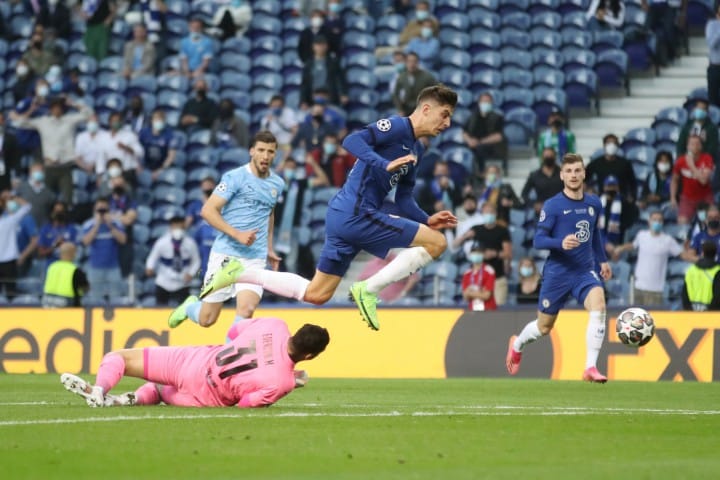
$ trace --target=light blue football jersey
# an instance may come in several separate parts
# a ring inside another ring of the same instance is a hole
[[[212,246],[212,251],[223,254],[238,257],[252,259],[266,259],[268,246],[268,233],[269,217],[277,202],[279,194],[284,190],[284,181],[276,174],[272,172],[267,178],[259,178],[253,174],[249,164],[224,173],[213,192],[227,201],[221,212],[224,219],[229,225],[238,230],[245,231],[257,230],[255,242],[249,246],[243,245],[222,232],[219,233]]]

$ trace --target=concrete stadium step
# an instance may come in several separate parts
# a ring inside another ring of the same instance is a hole
[[[705,71],[703,70],[687,77],[667,77],[663,76],[651,78],[643,78],[633,79],[631,86],[631,93],[632,97],[641,98],[639,97],[654,98],[662,97],[665,98],[675,98],[679,95],[686,96],[692,89],[706,85],[705,76]]]

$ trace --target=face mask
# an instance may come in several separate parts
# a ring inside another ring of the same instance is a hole
[[[67,218],[67,214],[64,212],[57,212],[52,215],[52,220],[59,223],[63,223],[65,222]]]
[[[556,163],[555,158],[553,157],[548,156],[543,158],[543,165],[549,167],[553,167]]]
[[[36,92],[39,97],[46,97],[49,93],[49,87],[45,85],[39,85]]]
[[[24,64],[19,64],[16,69],[16,72],[18,76],[22,77],[26,76],[29,72],[29,67]]]
[[[198,32],[194,32],[190,34],[191,38],[191,39],[196,41],[200,39],[201,34]]]
[[[495,174],[494,173],[490,173],[486,175],[486,183],[488,184],[494,184],[497,178]]]
[[[272,108],[272,114],[277,117],[279,117],[282,113],[282,107]]]
[[[707,218],[707,212],[705,211],[698,211],[697,214],[698,221],[705,222]]]
[[[719,228],[720,228],[720,220],[709,220],[707,223],[708,228],[715,230]]]
[[[6,208],[9,214],[10,213],[15,213],[19,208],[19,204],[14,200],[9,200],[6,204]]]
[[[479,110],[482,114],[486,114],[492,111],[493,106],[492,103],[488,102],[479,102]]]
[[[87,131],[91,133],[96,133],[99,129],[99,124],[95,121],[89,121],[86,126]]]
[[[470,253],[469,258],[471,262],[471,263],[476,264],[482,263],[484,257],[482,253],[478,253],[472,252],[474,253]]]
[[[417,20],[422,21],[423,21],[429,17],[429,12],[425,10],[417,10],[416,12],[416,16]]]
[[[152,127],[154,131],[158,132],[164,129],[165,123],[163,120],[153,120],[152,123]]]
[[[120,128],[122,125],[123,124],[119,121],[116,120],[110,123],[110,125],[111,129],[115,131],[120,129]]]
[[[492,213],[487,213],[483,214],[484,219],[484,223],[488,224],[492,224],[495,223],[496,219],[496,214]]]
[[[314,98],[313,96],[313,103],[315,104],[322,105],[326,105],[328,102],[328,100],[324,97],[319,96],[315,96]]]
[[[330,3],[328,6],[329,11],[333,13],[339,13],[341,10],[341,5],[338,3]]]
[[[650,226],[652,231],[656,233],[657,233],[661,232],[663,227],[663,223],[658,221],[653,221]]]
[[[704,120],[707,116],[707,112],[703,109],[699,108],[695,108],[692,113],[693,120],[694,119],[700,121]]]
[[[318,123],[322,123],[324,118],[324,115],[320,114],[321,115],[313,115],[312,118]]]
[[[229,108],[225,107],[221,107],[219,110],[219,114],[220,118],[224,119],[228,119],[233,117],[234,113],[234,111],[232,107]]]
[[[424,38],[430,38],[432,35],[432,28],[428,27],[422,27],[421,30],[421,36]]]
[[[613,143],[609,143],[605,145],[604,150],[606,154],[610,156],[614,156],[617,152],[618,148],[617,144]]]
[[[180,228],[173,228],[175,229],[171,229],[171,235],[172,239],[177,241],[182,239],[184,235],[184,230]]]
[[[670,164],[668,163],[659,163],[658,166],[658,171],[662,173],[666,173],[669,172],[670,168]]]
[[[43,45],[43,44],[42,40],[37,40],[32,42],[32,47],[36,49],[42,49]]]
[[[108,169],[108,174],[110,178],[114,178],[118,177],[122,174],[122,170],[121,168],[116,166],[113,166]]]
[[[121,196],[125,194],[125,188],[121,186],[115,186],[112,191],[114,195],[119,196]]]
[[[319,17],[312,17],[310,21],[311,27],[315,29],[319,29],[323,24],[323,18]]]
[[[337,149],[337,148],[336,144],[330,143],[324,143],[323,146],[324,153],[327,155],[331,155],[335,153]]]
[[[562,120],[554,120],[551,124],[551,126],[557,129],[561,129],[562,128],[564,124]]]
[[[55,93],[60,92],[62,89],[63,85],[62,81],[58,80],[51,83],[50,90]]]
[[[529,266],[523,266],[521,267],[520,268],[520,275],[523,277],[528,277],[532,275],[533,273],[533,268]]]
[[[294,179],[295,175],[295,171],[290,169],[286,169],[284,172],[284,177],[287,181],[291,181]]]
[[[42,183],[44,180],[45,176],[43,171],[36,170],[31,173],[31,178],[34,183]]]
[[[205,89],[198,89],[197,91],[196,89],[196,94],[199,98],[203,99],[206,98],[207,92]]]
[[[405,64],[403,63],[396,63],[395,65],[394,63],[394,67],[397,73],[401,72],[405,70]]]

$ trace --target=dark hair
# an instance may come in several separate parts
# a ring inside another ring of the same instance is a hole
[[[61,97],[54,97],[50,100],[49,105],[50,108],[56,107],[60,107],[63,111],[65,108],[65,99]]]
[[[446,105],[455,108],[457,101],[457,93],[450,88],[442,84],[437,84],[423,89],[418,96],[417,100],[417,104],[424,102],[422,101],[432,100],[443,106]]]
[[[106,168],[107,168],[111,165],[109,164],[118,164],[122,169],[122,162],[119,158],[115,157],[109,159],[106,164]]]
[[[96,199],[95,204],[101,203],[105,203],[109,205],[110,201],[108,197],[101,196]]]
[[[715,242],[710,240],[707,240],[702,243],[702,255],[704,258],[713,259],[717,256],[717,246]]]
[[[274,135],[270,131],[264,130],[256,133],[251,142],[250,147],[254,147],[257,142],[272,144],[276,144],[277,146],[277,141]]]
[[[292,346],[295,354],[300,355],[305,355],[310,354],[315,356],[324,351],[330,340],[329,334],[326,328],[310,324],[304,324],[291,338]]]
[[[269,103],[271,103],[274,101],[279,100],[283,102],[284,105],[285,101],[285,100],[283,96],[279,94],[276,94],[272,96]]]
[[[665,157],[669,160],[672,165],[673,161],[673,157],[672,153],[666,150],[661,150],[656,153],[655,161],[656,165],[663,157]]]
[[[604,144],[610,139],[614,139],[615,141],[615,143],[619,143],[619,139],[618,138],[615,134],[611,133],[606,135],[603,137],[603,144]]]
[[[574,153],[567,153],[563,156],[561,164],[564,166],[567,164],[581,163],[584,167],[584,162],[582,157],[580,154]]]
[[[214,183],[216,182],[216,180],[213,176],[209,175],[201,179],[201,183],[206,181],[210,181]]]

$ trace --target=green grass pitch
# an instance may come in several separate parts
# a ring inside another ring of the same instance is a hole
[[[311,379],[307,387],[296,391],[269,409],[191,409],[162,406],[91,409],[81,399],[63,390],[56,375],[0,375],[0,468],[4,479],[256,479],[644,479],[717,479],[720,461],[720,384],[611,382],[605,385],[570,382],[513,379],[395,380],[341,380]],[[117,391],[135,388],[140,382],[124,379]]]

